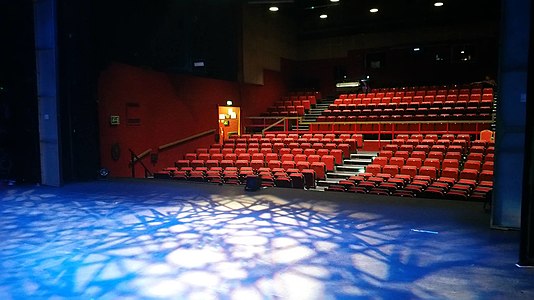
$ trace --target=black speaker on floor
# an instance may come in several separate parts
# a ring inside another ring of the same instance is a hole
[[[245,192],[246,191],[256,191],[260,189],[261,187],[261,180],[260,176],[256,175],[248,175],[246,178]]]

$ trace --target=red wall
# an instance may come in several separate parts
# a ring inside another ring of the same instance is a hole
[[[101,74],[99,82],[99,105],[100,145],[101,166],[110,169],[110,177],[131,177],[131,170],[128,166],[130,159],[128,148],[139,154],[150,148],[158,157],[158,162],[152,163],[149,155],[143,159],[144,164],[153,172],[168,166],[173,166],[174,161],[182,158],[184,153],[192,152],[199,147],[206,147],[215,142],[215,135],[210,135],[176,147],[158,152],[159,146],[205,131],[217,128],[217,105],[226,105],[226,100],[230,99],[234,101],[234,105],[242,107],[242,119],[245,124],[247,116],[257,116],[287,92],[281,75],[273,71],[265,71],[265,85],[247,85],[234,82],[183,75],[172,75],[121,64],[113,64]],[[127,125],[126,110],[127,103],[139,103],[138,115],[141,125]],[[111,148],[114,143],[119,144],[121,150],[119,159],[115,162],[111,156]],[[111,126],[109,121],[111,115],[119,115],[121,125]],[[143,177],[142,167],[137,163],[136,177]]]

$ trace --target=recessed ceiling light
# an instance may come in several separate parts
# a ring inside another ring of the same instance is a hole
[[[339,0],[330,0],[330,2],[339,2]]]
[[[466,52],[463,50],[461,50],[460,53],[463,54]]]
[[[415,47],[414,49],[413,47],[413,51],[420,51],[420,48],[419,47]]]
[[[320,17],[321,19],[325,19],[329,16],[326,14],[321,14]]]
[[[269,10],[273,12],[275,12],[279,10],[279,8],[275,6],[271,6],[273,7],[269,7]]]
[[[440,7],[444,5],[444,3],[442,2],[435,2],[434,5],[436,7]]]
[[[378,12],[378,8],[373,8],[369,10],[371,13],[374,13]]]

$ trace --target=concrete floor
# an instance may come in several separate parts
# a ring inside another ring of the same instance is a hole
[[[246,193],[242,187],[144,180],[111,180],[71,184],[58,188],[31,186],[0,187],[0,299],[350,299],[534,299],[534,270],[516,268],[519,232],[489,230],[489,216],[479,203],[386,197],[345,193],[313,192],[274,188]]]

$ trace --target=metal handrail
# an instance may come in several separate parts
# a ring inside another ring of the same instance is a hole
[[[212,130],[205,131],[188,137],[172,142],[159,146],[158,149],[159,151],[168,149],[175,146],[182,144],[201,137],[211,134],[217,131],[216,129],[212,129]]]
[[[132,149],[128,148],[131,157],[130,161],[129,166],[131,169],[132,178],[135,178],[135,165],[138,161],[144,169],[145,174],[145,178],[149,177],[147,176],[152,176],[152,174],[142,161],[141,159],[152,151],[152,149],[148,149],[139,155],[136,155]]]

